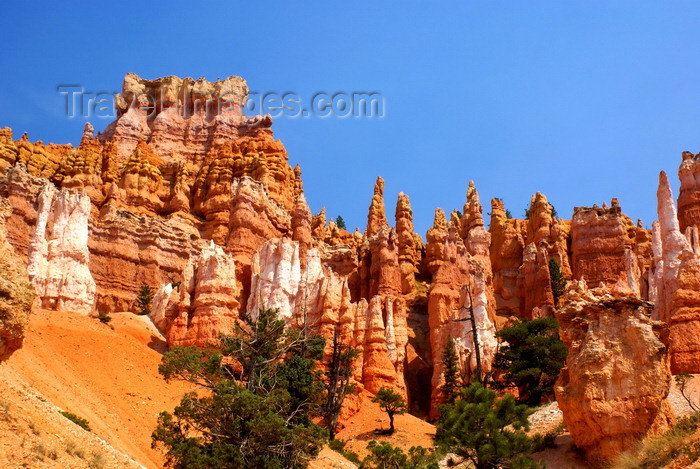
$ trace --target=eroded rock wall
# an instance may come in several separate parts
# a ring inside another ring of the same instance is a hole
[[[653,304],[633,297],[615,297],[606,289],[588,290],[583,280],[572,284],[563,299],[563,306],[555,313],[561,327],[560,334],[570,353],[555,386],[555,394],[566,425],[578,447],[584,450],[589,460],[597,465],[608,465],[623,451],[629,449],[639,440],[648,434],[665,431],[674,419],[667,399],[671,378],[667,354],[669,340],[667,324],[651,319]]]
[[[58,190],[51,184],[47,184],[39,196],[36,227],[28,249],[28,269],[29,278],[36,289],[38,304],[41,308],[91,314],[95,307],[95,282],[89,268],[88,225],[91,204],[90,199],[84,191]]]
[[[637,249],[638,229],[627,216],[622,213],[617,199],[612,199],[611,206],[575,207],[572,222],[572,251],[573,279],[584,280],[590,288],[604,285],[615,289],[620,293],[640,297],[642,292],[642,279],[649,254],[644,248]],[[639,243],[646,242],[643,226],[639,231]]]
[[[654,227],[654,254],[656,265],[652,276],[651,287],[652,294],[655,299],[655,316],[669,324],[670,330],[670,338],[669,353],[672,372],[700,373],[700,345],[697,340],[700,329],[700,251],[697,240],[697,229],[693,226],[687,228],[684,236],[681,231],[671,190],[666,174],[661,171],[658,192],[658,223]]]
[[[432,285],[428,299],[428,319],[430,330],[430,342],[433,361],[431,416],[437,417],[437,409],[443,400],[441,388],[444,383],[444,367],[441,360],[442,352],[449,336],[454,339],[460,363],[460,367],[468,376],[477,370],[476,350],[470,318],[473,312],[479,344],[480,360],[482,373],[489,372],[496,351],[495,326],[489,316],[489,291],[492,287],[487,282],[488,277],[479,261],[468,252],[459,234],[459,229],[455,219],[447,225],[444,220],[444,215],[441,210],[436,212],[435,224],[429,231],[427,251],[435,256],[431,259]]]
[[[24,262],[16,252],[6,237],[6,221],[12,212],[12,206],[6,198],[0,198],[0,361],[5,360],[13,352],[22,346],[24,331],[28,323],[31,306],[35,298],[35,291],[33,285],[29,282],[27,270]]]

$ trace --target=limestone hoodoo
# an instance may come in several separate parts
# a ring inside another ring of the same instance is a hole
[[[643,252],[638,257],[637,240],[637,228],[627,216],[623,214],[617,200],[613,198],[610,206],[575,207],[571,226],[573,279],[584,279],[589,287],[596,287],[602,284],[614,289],[620,293],[641,297],[643,268],[646,263]],[[641,233],[645,233],[642,227]]]
[[[517,288],[519,268],[522,263],[525,240],[523,233],[523,220],[507,218],[503,202],[499,199],[492,199],[491,206],[491,215],[489,231],[491,235],[490,254],[490,259],[493,272],[493,285],[497,311],[499,314],[517,316],[520,312],[520,301]]]
[[[669,335],[667,324],[651,319],[652,304],[634,297],[615,297],[605,288],[589,290],[583,281],[572,283],[563,299],[563,305],[556,313],[562,339],[570,352],[555,386],[556,399],[563,413],[564,421],[577,446],[585,451],[589,460],[598,465],[610,464],[622,452],[647,435],[665,431],[673,421],[673,414],[666,397],[669,392],[671,376],[667,355]]]
[[[690,152],[686,151],[682,153],[682,161],[678,171],[678,175],[680,182],[680,190],[678,198],[678,212],[679,224],[681,232],[685,232],[688,227],[693,226],[700,227],[700,153],[695,155]]]
[[[497,346],[495,335],[495,325],[489,317],[489,285],[481,264],[469,254],[459,234],[458,225],[454,222],[446,224],[442,210],[437,209],[434,226],[428,231],[428,240],[427,251],[430,263],[429,268],[432,274],[432,284],[428,301],[428,319],[430,330],[430,341],[433,360],[432,393],[430,414],[434,417],[438,416],[437,409],[443,398],[441,388],[444,381],[442,362],[439,358],[449,337],[454,338],[461,368],[469,375],[477,370],[476,349],[470,319],[473,310],[477,331],[481,370],[485,373],[489,371]]]
[[[681,232],[671,190],[666,174],[661,171],[658,192],[658,222],[655,226],[655,257],[657,261],[650,283],[650,288],[656,300],[655,307],[655,316],[668,323],[670,328],[669,353],[672,373],[700,373],[700,347],[696,339],[700,333],[700,256],[697,240],[697,231],[695,227],[687,227],[685,237]]]

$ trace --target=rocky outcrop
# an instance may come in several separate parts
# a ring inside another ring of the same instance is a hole
[[[14,142],[17,149],[17,156],[16,163],[22,164],[30,175],[37,177],[49,179],[54,177],[59,167],[60,163],[68,154],[72,149],[72,144],[62,145],[51,144],[45,145],[42,141],[30,142],[26,133],[19,140]]]
[[[554,308],[554,299],[552,294],[549,270],[549,260],[553,259],[559,264],[562,275],[566,278],[571,278],[571,271],[567,247],[570,229],[570,225],[564,221],[558,220],[553,215],[554,209],[543,194],[537,192],[532,198],[527,214],[528,218],[527,223],[523,259],[516,283],[516,289],[517,295],[520,300],[520,311],[519,316],[526,318],[550,316]]]
[[[650,286],[651,296],[656,299],[655,308],[655,316],[668,323],[670,328],[670,340],[669,353],[672,373],[684,372],[695,373],[700,372],[700,345],[697,340],[700,333],[700,247],[697,240],[697,231],[695,227],[688,227],[685,237],[681,232],[671,190],[666,174],[661,171],[658,192],[658,222],[655,226],[654,256],[657,261]]]
[[[395,214],[397,242],[398,244],[398,256],[401,279],[401,293],[406,294],[411,293],[415,287],[415,275],[418,271],[417,266],[420,260],[422,243],[421,238],[414,233],[414,228],[412,220],[412,212],[408,195],[401,192],[398,196]]]
[[[485,229],[482,211],[483,211],[478,194],[473,181],[470,181],[462,216],[459,221],[460,225],[460,235],[468,252],[472,257],[474,261],[480,265],[480,270],[483,274],[483,280],[487,287],[485,291],[488,297],[487,308],[490,320],[495,324],[496,310],[496,302],[492,287],[493,281],[492,267],[490,257],[491,234]]]
[[[0,362],[7,358],[12,352],[21,347],[24,336],[24,331],[28,323],[31,306],[35,298],[35,291],[33,286],[29,281],[26,267],[23,261],[16,253],[6,238],[6,230],[5,221],[11,214],[12,208],[8,200],[0,197]]]
[[[685,232],[687,228],[693,226],[700,227],[700,165],[698,162],[700,155],[685,151],[682,154],[682,162],[679,168],[678,175],[680,182],[680,190],[678,198],[678,214],[679,224],[681,232]]]
[[[312,216],[309,207],[302,192],[297,199],[292,215],[291,223],[292,233],[292,239],[298,242],[300,247],[300,252],[301,268],[305,267],[306,259],[306,252],[313,246],[313,241],[311,232]]]
[[[89,227],[88,245],[90,252],[90,262],[89,267],[96,284],[96,309],[107,312],[135,311],[135,302],[141,285],[148,285],[154,288],[163,284],[182,280],[188,258],[199,253],[198,235],[184,230],[179,224],[161,218],[134,214],[125,210],[115,210],[97,219],[93,219]]]
[[[399,296],[402,291],[402,282],[399,264],[399,248],[396,234],[393,230],[381,229],[376,235],[372,236],[369,241],[370,256],[369,279],[369,298],[379,295]]]
[[[555,308],[554,299],[549,268],[549,258],[547,250],[547,244],[545,240],[541,240],[539,247],[529,243],[525,248],[517,282],[517,290],[520,301],[520,317],[531,319],[542,317],[551,317]]]
[[[426,246],[425,267],[430,274],[434,275],[445,260],[445,243],[447,236],[447,222],[444,211],[440,208],[436,208],[434,216],[433,226],[428,229],[426,236]]]
[[[251,277],[251,265],[253,256],[263,245],[267,240],[278,238],[291,231],[291,214],[269,197],[262,183],[257,182],[248,177],[233,180],[231,187],[230,208],[230,215],[225,250],[233,256],[237,263],[238,279],[244,289],[248,290]]]
[[[571,246],[573,271],[573,279],[584,280],[590,288],[604,285],[615,288],[619,293],[639,297],[641,293],[642,272],[637,253],[637,228],[627,216],[622,213],[617,200],[613,197],[610,208],[605,204],[601,207],[575,207],[571,232],[572,242]]]
[[[672,419],[672,412],[666,398],[669,391],[671,376],[667,359],[668,331],[666,324],[651,319],[652,304],[633,297],[613,297],[606,289],[588,290],[583,281],[574,283],[565,294],[563,306],[555,313],[561,327],[560,334],[570,353],[555,387],[556,399],[563,414],[564,422],[578,447],[585,451],[589,460],[598,466],[611,463],[617,455],[651,432],[665,431]]]
[[[148,81],[132,73],[125,75],[121,94],[117,96],[116,105],[119,118],[104,131],[103,138],[118,142],[120,159],[124,160],[133,152],[139,141],[150,141],[158,153],[169,154],[178,159],[196,162],[212,146],[222,140],[234,139],[238,136],[239,124],[244,120],[241,111],[241,104],[247,99],[248,89],[244,79],[234,76],[212,82],[202,78],[196,80],[171,76]]]
[[[440,386],[444,383],[443,368],[440,358],[448,337],[452,337],[455,341],[461,369],[468,375],[475,371],[477,367],[476,352],[470,320],[470,306],[473,311],[477,329],[482,372],[489,371],[496,351],[495,326],[489,317],[488,289],[487,278],[480,263],[469,254],[459,234],[457,223],[450,223],[442,234],[438,233],[445,217],[438,211],[435,224],[428,235],[428,244],[430,252],[438,253],[441,258],[439,265],[435,263],[436,255],[433,261],[434,268],[428,302],[428,320],[430,331],[430,341],[434,368],[432,381],[431,416],[437,416],[437,409],[443,398]],[[434,245],[441,239],[445,239],[441,249]]]
[[[50,181],[29,175],[23,166],[18,165],[6,169],[1,179],[0,186],[0,191],[8,200],[12,208],[12,212],[6,219],[7,239],[19,255],[26,266],[26,256],[29,244],[32,238],[37,219],[38,196]]]
[[[169,303],[176,302],[173,306],[167,306],[165,313],[160,313],[160,308],[153,311],[154,316],[164,315],[167,330],[167,345],[192,346],[209,346],[216,343],[218,336],[223,333],[230,333],[239,317],[238,286],[236,280],[236,267],[234,259],[211,241],[199,254],[191,256],[184,270],[180,286],[170,294]],[[172,317],[172,324],[168,327],[169,317]]]
[[[63,188],[83,190],[87,193],[95,207],[100,207],[104,200],[103,181],[101,177],[102,167],[102,148],[98,139],[93,137],[94,129],[90,123],[86,123],[80,145],[77,149],[70,150],[67,155],[61,162],[54,179]]]
[[[65,189],[59,191],[51,184],[47,184],[39,196],[36,227],[28,251],[28,271],[29,277],[36,290],[39,307],[48,309],[89,314],[95,309],[95,282],[89,269],[88,226],[91,205],[89,197],[83,192],[76,192]]]
[[[385,210],[384,201],[384,179],[378,176],[374,188],[374,194],[369,209],[367,227],[366,226],[365,236],[370,236],[376,234],[381,229],[388,229],[388,223]]]
[[[353,344],[361,358],[361,381],[364,387],[373,393],[377,393],[382,386],[394,388],[405,397],[407,392],[404,379],[404,366],[406,354],[406,345],[408,341],[406,318],[407,313],[405,303],[403,299],[390,296],[378,296],[373,297],[368,304],[363,299],[355,307],[355,317],[353,335]]]
[[[107,205],[112,205],[116,208],[127,208],[134,213],[153,216],[162,212],[168,192],[165,187],[161,170],[163,163],[159,156],[154,152],[149,144],[140,141],[130,156],[123,168],[121,177],[118,186],[112,186],[108,198]]]
[[[9,167],[13,166],[17,159],[18,151],[17,147],[14,142],[12,137],[12,129],[8,127],[0,128],[0,170],[4,170]]]
[[[309,332],[322,334],[328,341],[332,338],[336,328],[340,329],[342,340],[348,345],[358,350],[358,358],[355,363],[354,379],[375,394],[383,386],[391,386],[406,396],[406,388],[403,376],[407,342],[406,305],[402,298],[386,294],[376,294],[369,300],[352,301],[349,285],[349,275],[354,271],[350,261],[341,262],[338,258],[355,256],[354,251],[344,250],[340,247],[321,245],[306,252],[305,268],[301,266],[299,242],[287,238],[280,238],[267,241],[253,258],[251,290],[246,311],[254,316],[259,308],[276,308],[289,325],[301,327],[305,321]]]
[[[318,250],[313,249],[306,252],[306,267],[302,273],[299,243],[287,238],[268,240],[255,255],[253,259],[252,270],[251,290],[247,307],[248,314],[254,317],[259,309],[277,308],[280,316],[291,326],[299,326],[303,325],[304,316],[317,316],[317,305],[321,284],[324,278]]]
[[[491,215],[489,231],[491,235],[490,258],[493,274],[493,290],[498,314],[518,316],[520,312],[520,300],[517,287],[519,268],[522,263],[525,240],[524,230],[525,224],[522,220],[507,218],[503,203],[500,199],[492,199],[491,206]]]

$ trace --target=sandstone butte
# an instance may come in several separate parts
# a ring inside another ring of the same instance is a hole
[[[585,322],[603,338],[636,319],[640,324],[624,338],[639,341],[640,352],[626,358],[615,355],[606,367],[645,368],[652,348],[667,350],[671,372],[700,372],[700,248],[698,241],[700,194],[698,154],[683,153],[679,174],[681,185],[677,211],[665,174],[660,175],[658,219],[651,231],[623,214],[616,198],[608,205],[575,208],[572,220],[558,219],[544,194],[533,194],[526,219],[509,218],[501,200],[492,200],[488,230],[476,186],[469,181],[462,213],[435,210],[434,223],[423,238],[415,232],[409,195],[398,193],[393,220],[387,219],[383,179],[379,177],[370,195],[366,228],[352,233],[339,228],[324,210],[312,215],[304,195],[300,167],[291,167],[284,145],[273,137],[270,116],[245,117],[236,103],[248,96],[247,83],[237,76],[214,82],[174,77],[146,80],[128,73],[117,101],[118,118],[97,135],[87,123],[79,147],[30,141],[26,134],[16,141],[10,128],[0,129],[0,195],[3,296],[0,306],[0,355],[5,358],[20,346],[30,307],[94,316],[98,313],[134,312],[137,292],[144,283],[156,289],[151,318],[170,345],[209,345],[220,333],[228,331],[243,311],[254,314],[260,307],[277,307],[289,325],[306,324],[329,339],[337,328],[345,342],[359,350],[353,376],[363,392],[375,393],[381,386],[392,386],[406,397],[413,415],[433,418],[442,399],[442,350],[449,335],[455,340],[460,364],[466,373],[475,371],[478,345],[483,372],[490,372],[497,347],[496,330],[511,319],[552,316],[559,306],[569,345],[578,348],[567,365],[568,381],[560,383],[558,395],[569,397],[562,407],[577,444],[590,449],[589,438],[610,438],[604,454],[612,454],[647,432],[662,413],[667,379],[666,358],[655,357],[656,384],[628,379],[624,386],[633,386],[623,419],[585,429],[581,421],[599,419],[602,411],[589,403],[590,390],[606,384],[584,376],[589,362],[578,358],[588,345],[578,339],[577,324]],[[553,258],[580,296],[572,306],[573,292],[555,304],[548,267]],[[653,309],[652,318],[669,324],[667,338],[647,315]],[[468,317],[472,309],[479,338],[475,345]],[[602,403],[614,407],[622,395],[607,395]],[[346,418],[359,410],[356,398],[345,411]],[[610,338],[605,345],[615,354],[621,345]],[[607,292],[601,300],[585,289]]]

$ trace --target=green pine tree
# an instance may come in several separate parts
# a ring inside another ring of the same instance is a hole
[[[567,282],[561,273],[560,266],[554,258],[550,258],[549,263],[549,268],[551,285],[553,294],[554,300],[555,305],[558,305],[558,301],[565,292]]]
[[[367,448],[370,454],[363,459],[360,469],[439,469],[436,459],[436,455],[422,447],[413,446],[409,450],[408,456],[401,448],[394,446],[388,442],[380,442],[373,440],[368,443]]]
[[[536,319],[531,321],[523,320],[517,321],[512,325],[497,332],[496,336],[508,344],[501,347],[495,357],[494,368],[505,371],[500,386],[516,386],[519,391],[519,402],[535,406],[540,404],[543,397],[553,395],[553,386],[556,380],[568,354],[568,350],[559,337],[559,325],[554,317]]]
[[[498,399],[495,392],[485,388],[479,383],[473,383],[462,391],[462,398],[457,400],[454,405],[445,407],[438,425],[435,440],[445,451],[453,452],[471,462],[476,469],[489,469],[501,467],[516,468],[536,468],[539,466],[528,456],[534,447],[534,441],[525,433],[529,428],[528,419],[529,411],[526,405],[517,405],[512,394],[507,394],[502,398]]]
[[[340,414],[345,397],[349,393],[354,389],[354,385],[349,383],[352,373],[352,364],[357,355],[356,350],[342,344],[340,340],[340,332],[337,327],[335,330],[330,360],[326,374],[327,378],[326,387],[326,397],[323,409],[323,415],[326,426],[329,432],[329,439],[334,441],[338,418]]]
[[[321,374],[315,367],[315,361],[302,355],[301,343],[308,339],[295,330],[285,329],[275,310],[260,310],[256,318],[244,317],[246,323],[236,329],[234,335],[220,338],[220,349],[189,347],[174,347],[164,354],[159,371],[167,380],[178,379],[193,383],[205,391],[201,395],[196,392],[187,393],[172,413],[163,412],[159,415],[157,427],[152,435],[153,446],[165,450],[166,466],[177,469],[223,469],[237,467],[260,469],[305,468],[310,458],[317,453],[325,440],[325,431],[312,422],[318,416],[323,393]],[[304,347],[308,351],[315,347]]]
[[[444,369],[443,373],[444,381],[442,388],[444,396],[444,402],[447,404],[453,404],[455,400],[459,397],[460,391],[460,373],[459,362],[454,341],[451,336],[448,336],[448,340],[442,353],[442,362]]]
[[[340,229],[346,230],[346,225],[342,216],[338,215],[336,219],[336,226]]]
[[[388,388],[382,386],[376,396],[372,400],[372,402],[379,403],[381,409],[387,413],[390,420],[390,427],[386,434],[392,435],[395,431],[394,420],[394,416],[404,414],[407,409],[407,404],[399,393],[392,389]]]
[[[139,315],[146,315],[150,314],[151,310],[150,309],[152,300],[154,296],[154,291],[149,285],[143,284],[140,288],[137,298],[136,303],[137,311]]]

